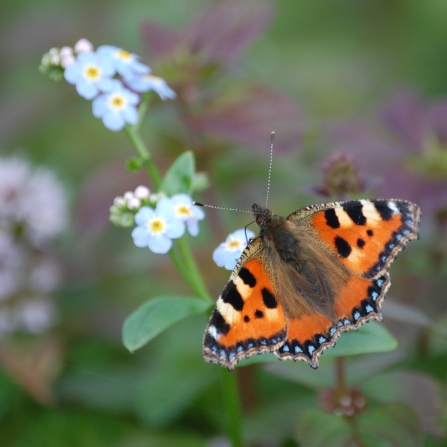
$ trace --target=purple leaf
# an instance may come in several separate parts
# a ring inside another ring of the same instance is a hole
[[[206,115],[200,118],[199,124],[201,128],[222,137],[236,140],[244,144],[248,144],[257,149],[269,151],[269,137],[271,130],[276,132],[275,149],[285,151],[295,150],[300,141],[302,122],[301,116],[295,103],[285,94],[275,89],[259,85],[249,85],[242,88],[237,94],[230,97],[216,99],[210,103]]]

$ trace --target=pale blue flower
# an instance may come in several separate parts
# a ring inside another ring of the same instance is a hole
[[[115,73],[112,65],[108,59],[92,52],[85,52],[78,55],[75,61],[67,66],[64,73],[65,79],[70,83],[75,85],[79,95],[87,99],[92,99],[100,93],[110,91],[113,87],[113,81],[112,77]]]
[[[159,95],[162,100],[170,99],[174,99],[176,95],[175,91],[171,89],[163,78],[149,74],[144,74],[146,75],[140,76],[135,75],[125,79],[126,84],[133,90],[138,92],[142,92],[155,91]]]
[[[155,210],[149,207],[142,207],[135,216],[135,221],[138,226],[133,230],[132,235],[134,242],[137,247],[147,247],[155,253],[167,253],[172,246],[172,240],[180,237],[184,234],[185,228],[185,224],[176,218],[170,198],[163,198],[157,204]]]
[[[117,73],[126,78],[136,75],[142,75],[150,73],[150,68],[139,61],[139,56],[117,47],[108,45],[104,45],[97,48],[97,55],[105,56],[112,64]]]
[[[98,118],[102,118],[105,127],[113,131],[118,131],[122,129],[126,123],[132,124],[136,124],[138,120],[138,112],[136,107],[139,102],[139,97],[138,95],[123,87],[120,81],[115,80],[113,86],[113,90],[107,93],[101,95],[94,99],[92,104],[93,108],[93,115]]]
[[[177,194],[171,197],[171,203],[172,203],[175,215],[179,220],[185,223],[188,229],[189,233],[193,236],[198,236],[199,230],[198,221],[204,219],[205,215],[204,211],[199,207],[193,204],[192,198],[189,195],[181,193],[183,194]]]
[[[249,230],[240,229],[228,235],[225,242],[221,243],[213,252],[213,261],[220,267],[224,267],[228,270],[233,270],[236,265],[237,261],[246,247],[247,245],[247,238],[249,239],[256,236],[253,232]]]

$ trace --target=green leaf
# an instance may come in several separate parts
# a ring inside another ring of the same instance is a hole
[[[193,153],[190,150],[180,155],[171,166],[166,173],[161,183],[160,190],[164,192],[169,196],[179,193],[185,193],[190,194],[193,179],[195,171],[195,162]]]
[[[310,409],[302,412],[299,418],[296,433],[298,439],[303,446],[322,447],[326,447],[330,445],[332,447],[346,447],[344,446],[354,447],[355,444],[350,442],[352,436],[349,424],[347,419],[331,414],[326,413],[320,410]]]
[[[361,389],[366,395],[379,402],[386,403],[400,403],[413,408],[419,415],[419,419],[421,420],[426,431],[436,436],[442,436],[443,431],[442,426],[442,394],[441,384],[428,374],[424,374],[419,372],[394,370],[376,376],[361,385]]]
[[[210,184],[211,184],[207,173],[205,172],[196,172],[193,177],[192,182],[191,188],[191,192],[201,192],[209,188]]]
[[[370,353],[383,352],[388,352],[397,348],[398,342],[390,332],[381,324],[374,321],[372,321],[367,324],[363,324],[358,331],[351,331],[344,333],[342,333],[335,347],[324,352],[324,358],[333,357],[346,356]]]
[[[361,413],[356,420],[356,425],[359,437],[365,447],[421,447],[423,444],[423,434],[420,422],[415,411],[407,406],[399,404],[392,404],[386,406],[380,407],[372,411]]]
[[[128,350],[132,352],[140,348],[160,333],[175,323],[187,317],[201,313],[209,309],[213,304],[198,298],[170,297],[160,297],[152,299],[141,306],[137,309],[125,320],[122,332],[123,344]]]
[[[320,360],[333,357],[348,356],[362,354],[393,351],[397,346],[397,341],[394,337],[384,326],[377,322],[372,321],[360,327],[359,331],[351,331],[342,333],[334,348],[330,348],[324,351]],[[246,366],[257,363],[265,363],[276,362],[279,360],[272,354],[263,354],[259,356],[254,356],[248,359],[241,361],[238,366]]]
[[[398,404],[393,404],[378,408],[373,411],[364,411],[352,419],[348,419],[318,410],[307,410],[301,413],[296,432],[298,440],[304,445],[310,445],[314,447],[340,447],[344,446],[354,447],[360,445],[367,447],[418,447],[422,445],[422,431],[416,414],[411,408]]]

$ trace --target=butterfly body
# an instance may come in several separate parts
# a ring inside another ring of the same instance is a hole
[[[260,228],[259,236],[251,240],[239,259],[214,309],[204,335],[203,352],[205,361],[221,364],[232,370],[239,360],[265,352],[272,352],[280,359],[306,360],[312,367],[318,367],[318,356],[326,349],[333,346],[341,332],[358,327],[371,319],[382,320],[381,303],[390,285],[389,266],[409,240],[418,238],[420,210],[415,204],[401,200],[361,200],[309,206],[296,211],[285,218],[275,215],[268,209],[253,204],[254,219]]]

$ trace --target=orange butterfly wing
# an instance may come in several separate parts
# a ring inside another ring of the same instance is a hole
[[[315,205],[301,209],[291,214],[287,219],[295,221],[297,225],[307,228],[309,232],[309,237],[314,238],[316,243],[332,253],[345,266],[352,272],[365,278],[376,278],[388,271],[390,265],[396,256],[410,240],[419,239],[418,233],[421,211],[418,206],[410,202],[402,200],[360,200],[358,201],[336,202],[324,205]]]
[[[352,329],[358,329],[363,323],[372,319],[382,320],[381,307],[383,299],[391,284],[388,272],[391,263],[408,242],[419,237],[418,233],[421,211],[417,205],[403,200],[361,200],[309,206],[292,213],[288,218],[307,231],[310,238],[323,249],[335,256],[351,273],[345,285],[338,291],[334,304],[337,321],[333,322],[317,312],[313,315],[288,319],[288,333],[286,341],[275,353],[280,359],[306,360],[312,367],[318,367],[318,356],[326,349],[334,346],[336,340],[342,332]]]
[[[360,327],[363,323],[372,319],[382,319],[381,306],[384,297],[391,284],[388,272],[390,265],[396,256],[410,240],[417,239],[421,212],[417,205],[403,200],[361,200],[308,206],[293,213],[286,218],[299,228],[300,236],[326,252],[339,262],[340,272],[347,277],[337,291],[333,303],[333,317],[329,318],[310,306],[297,289],[293,299],[298,300],[304,311],[289,315],[283,304],[285,297],[278,296],[277,274],[263,247],[263,239],[259,237],[252,241],[243,253],[220,297],[212,314],[203,338],[203,353],[206,361],[222,364],[231,370],[240,359],[265,352],[272,352],[281,359],[305,360],[315,369],[318,365],[318,357],[324,350],[333,346],[341,332]],[[329,264],[326,268],[334,268]],[[338,272],[338,262],[335,266]]]
[[[203,338],[203,356],[206,361],[223,365],[232,370],[238,361],[256,354],[274,351],[280,347],[284,342],[287,331],[287,324],[282,304],[277,295],[266,265],[269,261],[263,254],[261,238],[257,238],[246,248],[216,304],[211,316]]]

